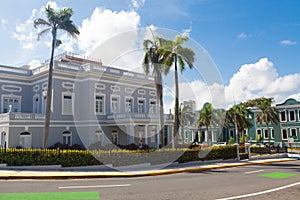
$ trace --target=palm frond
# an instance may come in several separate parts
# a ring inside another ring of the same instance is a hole
[[[34,28],[38,28],[38,26],[51,26],[51,24],[47,21],[41,18],[38,18],[34,20],[34,25],[33,23]]]
[[[43,34],[44,35],[47,31],[48,33],[51,29],[52,28],[49,28],[45,29],[38,33],[37,41],[38,40],[39,41]]]

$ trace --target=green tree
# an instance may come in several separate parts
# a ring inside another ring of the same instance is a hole
[[[270,124],[278,124],[279,120],[278,113],[278,109],[277,111],[276,107],[272,106],[273,101],[274,102],[273,98],[266,98],[262,97],[262,98],[252,100],[254,106],[258,108],[259,111],[258,112],[255,117],[255,119],[256,123],[261,124],[259,125],[265,124],[268,132],[269,153],[271,153],[270,144],[271,143],[270,141],[271,135],[269,129]]]
[[[208,134],[209,128],[212,124],[213,123],[214,123],[212,119],[213,115],[213,111],[212,104],[210,103],[205,103],[200,111],[197,120],[197,124],[199,128],[200,124],[201,126],[205,126],[206,132],[208,135],[208,141],[211,141],[211,137],[212,138],[210,134]]]
[[[37,28],[40,26],[45,27],[38,35],[38,40],[43,35],[50,31],[51,31],[52,37],[51,55],[50,59],[48,77],[48,84],[46,100],[46,108],[43,138],[43,147],[47,149],[48,143],[49,129],[50,123],[50,119],[52,95],[52,84],[53,68],[54,52],[55,48],[59,46],[62,43],[61,40],[57,39],[57,34],[58,30],[64,30],[74,38],[76,38],[80,33],[79,31],[71,19],[73,12],[71,8],[64,8],[61,10],[57,11],[49,6],[45,6],[45,11],[47,19],[37,18],[34,22],[34,27]]]
[[[195,54],[193,50],[182,46],[185,42],[187,42],[189,38],[184,34],[180,35],[177,35],[173,41],[171,40],[161,40],[160,48],[159,49],[162,54],[164,57],[165,74],[168,74],[171,67],[174,66],[175,88],[175,100],[174,117],[174,121],[173,138],[178,132],[180,124],[179,117],[179,97],[178,68],[178,64],[181,74],[185,69],[185,65],[187,64],[190,69],[192,69],[195,58],[194,59]],[[173,148],[174,146],[174,139],[173,141]]]
[[[156,92],[157,98],[159,102],[159,110],[160,118],[159,116],[160,125],[159,130],[160,140],[161,146],[164,146],[164,138],[163,140],[164,134],[164,118],[163,97],[162,75],[164,68],[163,62],[164,62],[162,54],[158,50],[160,44],[160,40],[162,40],[162,38],[156,37],[155,38],[153,32],[153,40],[146,39],[143,43],[143,46],[145,53],[142,65],[143,65],[144,71],[146,75],[148,75],[151,69],[155,82]]]
[[[239,145],[238,147],[239,142],[239,138],[240,134],[244,131],[245,128],[250,128],[252,125],[251,121],[249,117],[249,116],[251,113],[250,109],[243,104],[244,103],[240,103],[231,107],[227,112],[227,123],[231,123],[234,124],[236,132],[237,153],[237,157],[238,161],[240,159],[239,154]]]

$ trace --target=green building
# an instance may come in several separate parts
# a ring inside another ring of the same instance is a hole
[[[248,141],[251,143],[268,143],[270,138],[271,144],[283,146],[287,146],[290,145],[294,147],[300,147],[299,137],[300,133],[300,102],[294,99],[290,98],[284,102],[275,106],[278,110],[279,120],[278,124],[269,124],[269,130],[267,130],[266,124],[259,124],[255,122],[255,117],[259,111],[258,109],[250,109],[254,113],[250,117],[252,121],[253,126],[249,129],[245,131],[248,137]]]

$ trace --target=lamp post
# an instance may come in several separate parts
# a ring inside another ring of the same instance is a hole
[[[4,155],[6,155],[6,150],[7,146],[5,145],[7,145],[6,140],[6,133],[3,134],[4,138]]]

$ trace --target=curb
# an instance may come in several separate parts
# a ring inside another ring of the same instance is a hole
[[[223,165],[217,164],[213,165],[208,165],[197,167],[192,167],[173,169],[165,169],[149,171],[143,171],[121,172],[49,172],[27,171],[12,171],[4,170],[0,171],[0,180],[21,179],[78,179],[101,178],[116,178],[135,177],[154,176],[174,174],[178,173],[191,172],[198,172],[216,169],[228,168],[246,166],[264,164],[274,163],[281,162],[295,161],[297,159],[287,158],[281,159],[271,159],[250,161],[238,163],[227,163]]]

